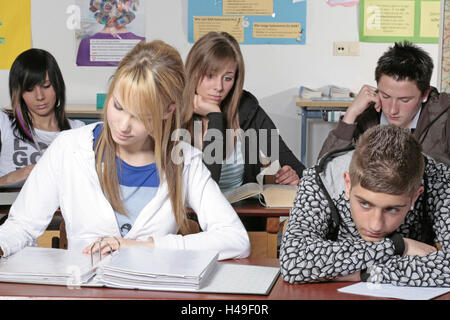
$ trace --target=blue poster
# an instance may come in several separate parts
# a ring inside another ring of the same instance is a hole
[[[225,31],[231,34],[242,44],[305,44],[306,30],[306,0],[188,0],[188,42],[193,43],[201,36],[210,31]]]

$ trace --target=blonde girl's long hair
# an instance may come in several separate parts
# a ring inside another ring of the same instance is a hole
[[[166,181],[173,212],[181,234],[186,234],[190,232],[184,207],[182,177],[183,164],[171,160],[171,152],[178,142],[171,139],[172,133],[179,128],[183,116],[182,95],[185,83],[184,69],[182,60],[177,50],[162,41],[157,40],[149,43],[140,42],[121,61],[112,79],[107,96],[107,102],[113,99],[113,92],[121,97],[122,107],[129,112],[143,123],[153,141],[155,158],[161,184]],[[102,189],[115,211],[122,214],[126,214],[120,191],[116,164],[117,146],[112,138],[107,117],[107,110],[109,103],[106,103],[104,113],[104,127],[95,147],[96,163],[96,169]],[[169,110],[170,106],[175,104],[175,109],[171,114]]]
[[[244,61],[239,44],[234,37],[225,32],[209,32],[198,40],[191,49],[186,59],[185,67],[186,71],[186,85],[184,95],[184,101],[189,102],[193,111],[193,106],[196,89],[199,83],[203,78],[220,70],[223,66],[224,62],[233,61],[236,63],[236,68],[235,81],[234,85],[221,105],[221,109],[226,115],[227,129],[239,129],[239,124],[238,107],[242,95],[245,71]],[[191,136],[193,136],[193,120],[187,125],[191,132]]]

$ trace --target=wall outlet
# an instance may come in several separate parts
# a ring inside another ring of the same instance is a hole
[[[360,52],[360,49],[359,42],[334,42],[333,49],[333,55],[336,56],[359,56]]]

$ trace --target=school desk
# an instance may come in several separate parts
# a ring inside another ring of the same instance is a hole
[[[97,109],[95,104],[67,104],[66,107],[66,112],[67,116],[71,119],[77,119],[82,121],[87,124],[103,120],[102,119],[103,111],[102,109]]]
[[[383,298],[348,294],[338,292],[337,289],[353,284],[350,282],[335,282],[308,284],[300,284],[292,285],[283,281],[280,275],[279,276],[269,295],[251,295],[229,294],[201,293],[157,291],[119,289],[109,288],[91,288],[87,287],[79,288],[70,288],[63,286],[8,283],[0,282],[0,299],[140,299],[197,300],[383,300]],[[249,258],[251,259],[226,260],[227,263],[236,263],[278,267],[280,262],[276,259]],[[450,293],[445,294],[434,299],[438,300],[450,300]]]
[[[299,97],[296,97],[296,104],[300,109],[299,114],[301,118],[301,144],[300,148],[301,152],[301,157],[300,161],[305,164],[306,162],[307,140],[307,131],[308,119],[312,119],[323,118],[323,113],[329,111],[345,111],[352,101],[342,100],[317,100],[303,99]]]
[[[81,120],[87,124],[94,122],[101,121],[103,113],[103,109],[97,109],[95,104],[67,104],[65,108],[66,114],[68,118]],[[4,109],[8,110],[12,110],[9,106]]]

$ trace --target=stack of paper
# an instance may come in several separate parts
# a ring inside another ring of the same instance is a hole
[[[138,289],[159,289],[163,290],[182,289],[199,289],[207,280],[209,276],[214,270],[217,264],[218,253],[216,251],[198,250],[177,250],[142,247],[133,246],[121,249],[119,253],[111,256],[104,262],[100,262],[97,271],[100,281],[105,284],[116,287]]]
[[[351,97],[351,93],[350,89],[336,86],[332,85],[328,85],[319,89],[322,93],[325,96],[331,98],[349,98]]]
[[[322,92],[319,90],[309,88],[302,86],[301,86],[299,90],[299,96],[302,98],[306,99],[317,98],[321,98],[322,96]]]

